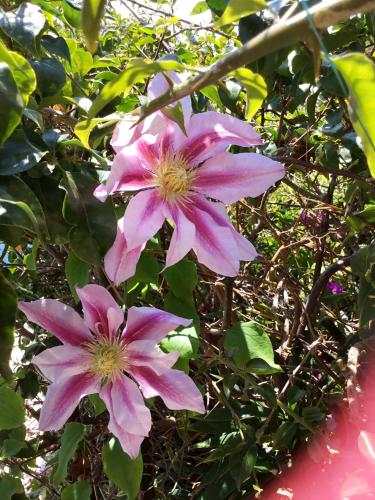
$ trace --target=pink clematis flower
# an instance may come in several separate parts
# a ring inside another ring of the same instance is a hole
[[[123,312],[106,289],[97,285],[89,285],[77,290],[82,304],[84,317],[57,300],[47,299],[19,303],[19,308],[24,312],[28,319],[54,334],[64,344],[45,350],[31,360],[52,383],[48,389],[40,415],[39,428],[44,431],[60,429],[71,415],[83,396],[98,393],[106,405],[110,415],[109,429],[119,440],[123,449],[131,458],[136,458],[144,437],[148,435],[151,425],[151,415],[136,384],[132,378],[138,382],[145,398],[161,396],[167,407],[174,410],[183,409],[204,413],[204,408],[202,396],[190,377],[183,372],[171,368],[179,356],[178,352],[166,354],[161,351],[157,344],[166,334],[180,325],[187,326],[191,321],[157,309],[148,307],[131,307],[128,312],[127,324],[121,335],[117,333],[124,320]]]
[[[106,260],[105,267],[108,276],[117,284],[130,276],[131,266],[125,270],[124,264],[128,259],[129,252],[141,253],[141,248],[160,228],[166,219],[173,223],[174,229],[166,259],[166,267],[178,263],[192,248],[196,254],[198,261],[217,273],[228,276],[234,276],[238,273],[240,260],[253,260],[257,254],[252,244],[234,230],[224,205],[231,204],[246,196],[257,197],[284,176],[284,166],[257,153],[230,154],[226,150],[230,144],[246,147],[262,144],[262,140],[250,125],[234,117],[211,111],[193,115],[189,97],[180,101],[182,106],[186,136],[179,126],[161,113],[156,113],[132,129],[129,121],[119,122],[111,143],[117,153],[106,186],[99,186],[94,194],[100,199],[105,199],[111,193],[141,191],[130,200],[119,228],[115,244]],[[160,74],[153,79],[148,94],[153,98],[167,90],[168,84],[164,76]]]

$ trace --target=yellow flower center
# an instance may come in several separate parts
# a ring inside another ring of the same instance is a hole
[[[104,379],[111,379],[120,371],[126,370],[127,364],[123,346],[116,340],[106,339],[108,338],[97,338],[92,342],[88,344],[87,349],[89,353],[90,361],[90,371],[100,376]]]
[[[185,159],[181,155],[169,153],[162,157],[156,173],[157,177],[157,182],[162,196],[167,200],[173,199],[179,196],[182,197],[187,194],[194,176],[194,172],[189,168]]]

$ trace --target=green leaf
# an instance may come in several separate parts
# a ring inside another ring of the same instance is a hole
[[[349,89],[349,111],[352,123],[355,130],[361,139],[371,174],[375,178],[375,123],[374,119],[375,113],[375,63],[369,58],[363,54],[350,53],[345,55],[334,58],[334,63],[341,73]]]
[[[375,244],[371,244],[361,249],[354,254],[351,259],[351,266],[354,273],[360,276],[358,300],[359,322],[359,333],[363,339],[372,335],[373,335],[375,318]]]
[[[186,259],[183,259],[176,264],[164,270],[164,275],[169,286],[175,296],[184,299],[192,294],[198,282],[197,270],[195,263]]]
[[[33,241],[31,253],[25,255],[23,262],[26,266],[28,270],[32,271],[36,271],[37,270],[36,263],[37,258],[38,250],[40,246],[40,242],[38,239],[34,239]]]
[[[233,467],[232,473],[232,477],[235,479],[236,483],[237,489],[240,490],[241,484],[247,480],[250,477],[257,460],[258,454],[258,449],[256,443],[248,448],[242,457],[238,467]]]
[[[66,79],[66,74],[63,65],[57,59],[49,58],[42,58],[44,59],[30,62],[36,74],[37,82],[37,86],[39,91],[43,97],[46,97],[54,95],[65,85]]]
[[[0,498],[3,500],[11,500],[14,495],[21,495],[24,493],[24,489],[21,480],[17,478],[8,475],[0,478]]]
[[[229,24],[240,19],[241,18],[247,16],[267,7],[265,0],[230,0],[222,16],[214,25],[215,28],[218,28],[224,25]]]
[[[88,49],[91,53],[95,52],[97,48],[97,40],[99,35],[100,29],[100,24],[105,10],[106,0],[84,0],[81,19],[81,26],[86,42]]]
[[[93,65],[93,60],[92,56],[89,52],[82,48],[78,48],[73,52],[71,65],[73,73],[78,75],[82,78],[90,71]]]
[[[245,68],[240,68],[228,74],[234,77],[244,86],[247,96],[247,100],[245,116],[248,120],[256,113],[260,107],[263,101],[267,95],[267,85],[263,77],[259,74],[253,72],[249,69]]]
[[[44,213],[39,201],[31,189],[22,180],[14,176],[3,178],[0,188],[0,225],[14,226],[18,226],[31,232],[35,232],[42,241],[48,237],[48,232]]]
[[[34,45],[35,38],[40,32],[44,26],[45,22],[45,17],[40,7],[24,1],[19,7],[16,12],[5,12],[0,9],[0,29],[10,37],[28,50]]]
[[[70,289],[75,301],[78,303],[79,302],[79,298],[76,292],[75,286],[82,287],[88,283],[90,275],[91,265],[77,257],[74,252],[70,252],[66,261],[65,266],[65,272]]]
[[[176,332],[177,331],[170,332],[160,343],[161,348],[166,352],[179,352],[180,354],[179,360],[188,360],[194,357],[198,353],[199,345],[199,337],[196,328],[193,326],[189,326],[191,327],[184,328],[180,331]]]
[[[126,69],[118,75],[118,77],[112,80],[105,85],[94,101],[89,111],[88,116],[89,119],[95,117],[102,108],[115,98],[125,92],[129,91],[135,83],[141,82],[158,72],[165,71],[183,69],[182,64],[176,61],[168,60],[154,62],[135,59],[130,61]]]
[[[66,172],[65,177],[61,184],[67,193],[63,209],[63,213],[65,220],[73,226],[69,234],[71,248],[78,258],[92,264],[100,264],[103,257],[113,243],[116,233],[117,221],[112,203],[110,199],[103,203],[98,200],[93,196],[93,192],[98,183],[83,173],[75,172]]]
[[[279,365],[274,363],[274,354],[272,345],[269,338],[260,325],[254,322],[243,322],[235,325],[229,329],[224,341],[224,347],[227,355],[232,358],[238,367],[251,373],[266,374],[276,373],[282,371]]]
[[[127,455],[122,449],[117,439],[113,438],[109,442],[104,445],[102,451],[102,458],[104,471],[108,478],[128,496],[130,500],[135,499],[140,489],[143,472],[143,465],[142,454],[140,453],[136,459],[132,460]]]
[[[159,275],[161,267],[158,261],[155,256],[150,253],[143,252],[141,255],[136,268],[136,273],[132,278],[132,282],[137,283],[135,282],[152,283],[157,284],[159,279]]]
[[[0,430],[9,429],[14,429],[23,425],[25,416],[24,405],[23,400],[20,395],[7,386],[3,384],[0,388]]]
[[[205,0],[203,0],[196,3],[196,4],[191,12],[190,16],[191,15],[197,15],[202,13],[208,10],[209,8]]]
[[[81,22],[81,10],[68,0],[63,0],[62,4],[64,16],[67,21],[72,27],[76,28],[80,28]]]
[[[9,367],[9,362],[14,340],[14,336],[15,320],[17,308],[17,296],[14,288],[1,272],[0,275],[0,291],[1,289],[0,298],[0,374],[6,379],[11,379],[11,371]]]
[[[7,176],[16,174],[30,169],[38,163],[45,154],[47,154],[47,150],[41,150],[32,145],[21,131],[17,131],[4,145],[0,147],[0,176]]]
[[[0,62],[4,62],[9,66],[16,84],[22,96],[24,106],[26,106],[28,102],[30,94],[36,89],[36,76],[29,62],[20,54],[13,51],[9,51],[5,45],[0,40]]]
[[[41,43],[50,54],[57,55],[61,57],[66,60],[70,64],[71,62],[69,48],[64,38],[60,37],[57,37],[49,35],[44,35],[41,39]]]
[[[17,86],[10,68],[6,62],[0,62],[0,100],[1,104],[0,109],[0,144],[3,144],[10,136],[21,121],[23,106],[23,101],[22,96]]]
[[[90,500],[91,496],[92,490],[91,486],[89,482],[84,480],[81,480],[70,485],[64,488],[61,493],[61,500]]]
[[[69,462],[73,457],[80,442],[83,438],[85,431],[85,426],[78,422],[70,422],[65,425],[64,432],[61,439],[61,447],[59,451],[57,465],[52,477],[53,484],[56,486],[62,482],[67,477],[67,467]]]

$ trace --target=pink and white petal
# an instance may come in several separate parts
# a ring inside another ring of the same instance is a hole
[[[76,291],[81,301],[85,321],[91,331],[99,335],[103,335],[107,337],[112,338],[116,333],[118,329],[124,320],[124,315],[120,307],[106,288],[95,284],[90,284],[80,288],[76,287]]]
[[[113,149],[118,152],[124,147],[130,144],[140,137],[143,131],[143,125],[134,126],[137,120],[136,116],[129,114],[122,120],[118,122],[113,133],[112,138],[110,143]]]
[[[151,415],[136,384],[122,373],[114,380],[105,385],[100,391],[100,396],[105,403],[110,415],[110,419],[108,427],[111,432],[118,438],[123,449],[132,459],[138,456],[140,446],[145,436],[147,436],[151,427]]]
[[[208,213],[217,224],[221,226],[230,228],[234,239],[237,245],[239,259],[245,261],[251,261],[255,259],[257,255],[257,252],[253,245],[243,236],[238,233],[234,228],[224,205],[219,202],[213,202],[209,201],[202,196],[194,196],[194,205],[198,208]]]
[[[81,347],[68,345],[62,345],[47,349],[32,358],[31,362],[36,365],[46,378],[53,382],[61,378],[65,378],[74,375],[85,372],[89,368],[88,359],[86,355],[86,351]]]
[[[256,197],[263,193],[271,186],[285,175],[285,170],[282,164],[261,155],[254,153],[242,153],[234,155],[230,153],[225,152],[207,160],[201,167],[196,170],[196,176],[191,187],[198,192],[221,201],[227,204],[233,203],[244,197],[250,196]]]
[[[124,216],[124,235],[128,246],[128,250],[132,250],[146,243],[160,228],[165,220],[164,211],[164,202],[161,198],[156,190],[148,190],[139,193],[131,199],[126,209]]]
[[[108,194],[119,192],[135,191],[152,187],[154,184],[155,176],[143,166],[140,160],[136,155],[135,147],[123,148],[115,157],[112,165],[110,174],[106,184],[106,187]]]
[[[127,360],[130,366],[147,366],[151,369],[158,375],[161,375],[173,367],[179,356],[179,352],[173,352],[166,354],[157,346],[153,340],[135,340],[128,344],[126,350],[126,354]]]
[[[54,335],[65,344],[76,345],[92,340],[92,336],[82,317],[72,308],[54,299],[40,299],[32,302],[19,302],[18,306],[21,311],[27,316],[28,320],[37,324]]]
[[[49,386],[44,403],[41,410],[39,424],[39,429],[42,431],[57,430],[61,428],[71,415],[83,396],[99,392],[100,386],[100,379],[98,376],[86,373],[60,379]]]
[[[104,267],[106,274],[111,281],[113,281],[116,286],[127,280],[135,274],[138,261],[142,251],[145,245],[139,246],[132,250],[128,251],[126,240],[123,231],[123,218],[118,221],[118,224],[116,238],[111,248],[109,249],[104,258]]]
[[[226,276],[236,276],[239,269],[239,254],[236,242],[231,228],[220,225],[206,212],[198,208],[191,203],[184,213],[195,226],[196,231],[193,245],[193,249],[197,256],[198,261],[217,273]]]
[[[191,250],[193,242],[195,238],[195,227],[193,223],[187,219],[183,212],[179,209],[177,205],[174,204],[169,206],[169,214],[167,217],[172,219],[174,225],[174,229],[166,257],[166,267],[171,266],[178,262]]]
[[[262,140],[252,126],[247,123],[232,116],[212,111],[196,114],[192,116],[186,128],[187,134],[179,143],[176,143],[176,148],[182,152],[190,160],[192,167],[224,151],[230,145],[236,145],[246,147],[262,144]]]
[[[127,323],[122,336],[123,341],[127,344],[134,341],[143,340],[151,340],[156,344],[170,332],[180,326],[189,326],[193,320],[179,317],[173,314],[151,307],[131,307],[128,311]]]
[[[168,81],[162,73],[158,73],[152,80],[148,88],[148,96],[151,101],[168,91],[169,91],[170,87]],[[192,109],[191,100],[190,96],[182,98],[179,102],[181,103],[183,111],[185,124],[187,123],[190,118],[192,114]],[[168,74],[172,81],[177,84],[182,82],[181,78],[173,71],[168,71]]]
[[[193,411],[204,414],[205,410],[202,396],[199,390],[190,377],[183,372],[178,370],[171,370],[160,376],[155,376],[155,374],[150,368],[142,367],[131,367],[131,375],[137,380],[145,397],[148,398],[158,395],[162,398],[165,404],[169,409],[176,410],[180,410],[184,409]]]

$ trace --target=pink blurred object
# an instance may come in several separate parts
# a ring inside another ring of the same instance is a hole
[[[367,359],[366,367],[361,374],[366,376],[359,386],[356,376],[356,366],[348,382],[348,405],[335,410],[325,427],[307,446],[293,457],[293,466],[288,470],[283,472],[280,477],[271,482],[262,495],[262,500],[284,499],[288,498],[296,500],[358,500],[375,498],[375,393],[374,389],[375,369]]]

